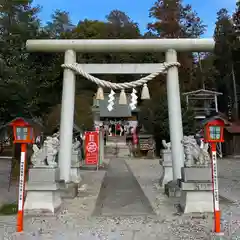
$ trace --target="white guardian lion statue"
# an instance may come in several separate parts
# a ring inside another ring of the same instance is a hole
[[[33,167],[40,167],[47,166],[51,168],[55,168],[57,166],[56,159],[57,154],[59,150],[60,143],[58,138],[58,134],[54,134],[52,137],[48,136],[44,142],[42,147],[40,148],[35,144],[33,144],[33,153],[31,157],[31,161],[33,165]]]
[[[168,142],[167,144],[166,140],[162,140],[162,144],[164,148],[164,149],[171,150],[171,142]]]
[[[47,137],[47,138],[44,142],[45,148],[46,146],[47,156],[47,163],[49,167],[54,168],[57,166],[56,159],[57,154],[59,150],[60,143],[59,140],[56,135],[52,137]]]
[[[204,143],[203,147],[201,148],[197,142],[194,136],[184,136],[183,139],[182,143],[183,143],[185,158],[185,164],[187,167],[199,165],[197,166],[209,166],[210,162],[210,156],[208,152],[208,147],[209,147],[207,143]]]
[[[46,150],[45,147],[39,148],[38,147],[36,144],[33,144],[32,150],[33,148],[33,153],[31,157],[31,161],[33,165],[33,167],[41,167],[46,166],[45,160],[47,156],[46,154]]]

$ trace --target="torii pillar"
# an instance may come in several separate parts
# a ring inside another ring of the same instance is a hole
[[[71,162],[72,154],[72,144],[73,132],[74,118],[75,96],[75,79],[76,77],[73,71],[68,69],[64,69],[63,76],[63,83],[62,98],[61,111],[60,134],[60,143],[59,158],[60,178],[66,182],[64,183],[69,183],[70,181]],[[64,63],[67,64],[71,64],[76,63],[76,52],[72,50],[68,50],[65,52]]]
[[[168,108],[169,124],[172,154],[173,174],[173,180],[181,179],[181,169],[184,165],[184,152],[183,147],[181,143],[183,139],[182,114],[181,113],[181,100],[180,96],[179,79],[178,68],[179,67],[175,66],[168,69],[167,74],[167,88]],[[177,51],[171,49],[166,52],[166,62],[177,62]]]

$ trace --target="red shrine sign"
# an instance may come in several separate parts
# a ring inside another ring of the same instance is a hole
[[[99,133],[98,131],[94,131],[92,132],[86,132],[85,135],[85,164],[88,165],[97,165],[99,160]]]

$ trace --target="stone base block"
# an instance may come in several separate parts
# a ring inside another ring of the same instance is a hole
[[[178,181],[172,181],[168,182],[167,185],[166,183],[164,187],[165,189],[165,194],[169,197],[180,197],[181,195],[181,191]]]
[[[70,176],[71,174],[71,181],[79,185],[82,179],[80,173],[80,167],[71,167]]]
[[[74,163],[78,163],[80,160],[80,152],[78,151],[73,151],[72,154],[71,161]]]
[[[51,183],[52,183],[59,180],[60,178],[60,172],[59,168],[50,168],[47,166],[40,168],[33,168],[29,169],[29,173],[28,182],[33,183],[31,182],[36,182],[41,183],[39,182],[46,183],[44,182]]]
[[[184,191],[184,190],[181,192],[180,205],[184,213],[212,213],[213,211],[213,196],[211,191]]]
[[[60,209],[62,201],[61,202],[60,192],[58,191],[28,191],[27,194],[24,206],[24,213],[27,215],[53,215]]]
[[[97,170],[97,166],[95,165],[89,165],[83,164],[80,169],[82,170],[86,170],[93,171]]]
[[[70,183],[66,183],[62,182],[61,184],[60,182],[60,196],[63,198],[75,198],[78,194],[78,188],[79,184],[77,183],[72,182]]]
[[[166,149],[162,149],[164,150],[161,150],[161,154],[164,162],[168,162],[172,163],[172,159],[171,150]]]
[[[55,214],[57,210],[61,207],[61,203],[62,203],[59,191],[59,185],[57,182],[59,179],[59,168],[44,168],[35,168],[29,169],[29,175],[28,182],[26,186],[26,199],[24,205],[24,210],[27,215],[51,215]]]
[[[181,189],[185,191],[212,191],[212,183],[210,182],[182,182],[181,185]]]
[[[163,166],[163,175],[161,179],[160,180],[160,185],[163,186],[169,182],[173,180],[173,175],[172,166]]]
[[[193,182],[191,181],[198,182],[210,181],[212,180],[212,176],[211,169],[210,167],[188,167],[190,168],[185,167],[181,169],[182,176],[183,182]]]

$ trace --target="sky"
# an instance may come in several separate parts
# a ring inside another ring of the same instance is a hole
[[[152,21],[148,16],[148,11],[154,4],[155,0],[88,0],[34,0],[33,4],[42,6],[42,10],[40,14],[40,19],[41,17],[43,23],[51,20],[51,15],[55,9],[63,10],[69,12],[71,17],[72,22],[75,24],[80,20],[84,19],[105,20],[105,16],[112,10],[117,9],[122,11],[126,13],[131,19],[139,24],[141,31],[145,31],[147,24]],[[208,27],[206,32],[203,37],[212,37],[215,25],[216,18],[216,14],[219,9],[224,8],[228,9],[231,14],[235,10],[236,0],[182,0],[186,3],[191,4],[193,8],[198,14],[201,19]]]

